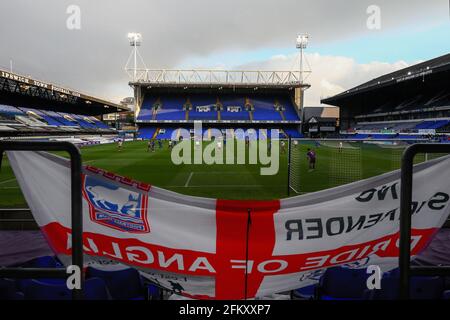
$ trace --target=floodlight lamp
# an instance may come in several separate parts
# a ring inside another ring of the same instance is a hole
[[[303,35],[298,35],[296,42],[296,48],[299,49],[304,49],[306,48],[308,43],[309,37],[307,34],[301,34]]]
[[[131,46],[140,46],[142,38],[142,35],[139,33],[128,33],[128,37]]]

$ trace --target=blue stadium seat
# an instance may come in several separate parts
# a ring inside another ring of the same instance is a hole
[[[281,116],[280,112],[275,110],[274,99],[270,98],[268,98],[259,97],[251,100],[252,101],[254,106],[253,117],[254,120],[265,120],[272,121],[276,120],[279,121],[283,120]]]
[[[367,274],[366,269],[352,269],[340,267],[334,267],[326,270],[319,282],[317,289],[318,298],[322,300],[352,300],[363,299],[365,291],[367,288],[366,282],[369,275]]]
[[[391,139],[395,138],[395,134],[372,134],[371,137],[373,139],[378,139],[382,140],[387,139]]]
[[[24,263],[19,266],[25,268],[62,268],[64,267],[55,257],[51,256],[43,256],[31,260]],[[29,284],[30,279],[17,279],[16,284],[17,288],[21,291],[23,291],[25,287]],[[57,278],[49,278],[47,279],[39,279],[42,281],[48,283],[59,284],[65,280]]]
[[[199,95],[195,95],[190,97],[190,101],[193,107],[191,111],[189,111],[189,120],[217,120],[217,112],[215,108],[216,99],[212,96]],[[195,109],[202,106],[209,106],[210,110],[209,112],[200,112]]]
[[[450,290],[446,290],[446,292],[445,290],[442,296],[442,298],[446,300],[450,300]]]
[[[148,283],[147,285],[146,283],[147,290],[147,294],[149,299],[152,300],[162,300],[162,296],[161,294],[162,292],[160,288],[152,284]]]
[[[284,131],[289,137],[294,138],[303,138],[303,134],[299,133],[300,132],[296,129],[283,129]]]
[[[23,300],[24,297],[22,292],[18,292],[15,281],[10,279],[0,279],[0,300]]]
[[[410,283],[410,298],[422,300],[425,299],[438,299],[442,298],[444,291],[444,280],[440,277],[412,277]],[[398,272],[391,272],[384,276],[381,281],[381,290],[371,290],[369,297],[372,300],[395,300],[399,298],[399,281]]]
[[[21,267],[26,268],[54,268],[63,267],[63,266],[55,257],[51,256],[43,256],[31,260],[21,264]]]
[[[96,118],[92,116],[88,116],[89,119],[94,122],[97,128],[104,129],[112,129],[109,126]]]
[[[137,119],[142,121],[151,120],[153,119],[153,106],[156,102],[158,98],[156,97],[146,97],[143,102],[138,115]]]
[[[89,122],[85,120],[83,116],[78,115],[74,114],[70,114],[72,117],[73,118],[79,123],[81,127],[88,129],[95,129],[97,128],[96,125]]]
[[[90,279],[86,279],[85,283],[84,294],[84,299],[87,300],[109,300],[111,299],[111,295],[109,293],[108,289],[104,280],[100,278],[88,278]]]
[[[138,138],[147,139],[152,139],[157,129],[156,127],[140,127],[138,133]]]
[[[248,111],[234,112],[230,112],[223,110],[225,111],[221,111],[221,120],[250,120]]]
[[[446,120],[431,120],[427,121],[424,121],[416,125],[415,129],[437,129],[446,126],[450,121]]]
[[[285,117],[285,120],[290,121],[299,121],[300,119],[293,104],[292,100],[288,97],[280,97],[282,98],[278,98],[278,102],[284,107],[284,109],[283,113]]]
[[[250,120],[249,113],[249,112],[245,110],[245,99],[242,97],[237,96],[233,95],[225,95],[219,98],[223,106],[223,110],[221,112],[221,120]],[[242,111],[238,112],[229,112],[227,108],[228,107],[240,107]]]
[[[13,107],[14,106],[4,105],[0,104],[0,114],[9,118],[14,118],[14,116],[19,115],[25,115],[24,112],[23,112],[17,108]]]
[[[293,296],[296,298],[305,300],[309,300],[314,299],[316,292],[316,285],[310,285],[293,291]]]
[[[172,137],[173,132],[177,130],[176,128],[165,128],[165,132],[164,133],[160,132],[155,138],[160,140],[163,139],[171,139]]]
[[[39,116],[40,116],[46,121],[48,125],[59,126],[63,125],[62,123],[58,121],[46,114],[40,110],[35,109],[31,108],[26,108],[22,107],[21,109],[25,112],[29,112],[29,111],[33,112]]]
[[[72,300],[72,291],[68,289],[64,279],[59,282],[50,283],[46,281],[31,279],[33,280],[28,280],[23,290],[25,299],[28,300]],[[110,299],[106,285],[104,280],[99,278],[90,278],[85,281],[84,294],[84,300],[106,300]]]
[[[408,140],[415,140],[422,139],[424,138],[418,135],[409,135],[401,134],[396,137],[397,139]]]
[[[366,139],[370,136],[367,134],[354,134],[356,135],[352,135],[348,138],[355,139]]]
[[[52,111],[43,111],[41,110],[43,113],[49,116],[59,122],[64,126],[76,127],[79,125],[75,123],[70,121],[69,121],[66,119],[60,114],[56,112]]]
[[[179,96],[164,96],[160,98],[162,107],[159,111],[158,109],[156,116],[156,120],[185,120],[185,111],[183,110],[183,106],[186,102],[186,98]],[[145,119],[138,117],[138,120],[145,120]],[[155,98],[149,97],[150,101]]]
[[[97,277],[104,280],[111,296],[114,300],[145,300],[147,296],[146,288],[143,284],[142,279],[139,273],[136,269],[129,268],[115,271],[105,271],[89,267],[87,269],[87,277]]]

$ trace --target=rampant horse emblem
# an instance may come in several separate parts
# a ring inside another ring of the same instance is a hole
[[[135,233],[144,233],[149,232],[149,228],[147,220],[147,196],[143,193],[132,191],[127,188],[123,188],[103,180],[97,179],[91,176],[84,176],[83,190],[83,194],[89,204],[90,216],[91,220],[95,222],[121,231]]]

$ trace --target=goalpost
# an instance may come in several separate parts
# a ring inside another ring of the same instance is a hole
[[[346,144],[342,145],[338,139],[323,139],[319,140],[311,139],[303,139],[289,138],[288,143],[288,161],[287,168],[288,188],[287,193],[290,197],[292,190],[296,195],[314,191],[309,187],[308,180],[312,178],[309,175],[311,171],[327,172],[327,186],[332,187],[357,181],[363,179],[362,156],[362,150],[360,146],[351,146]],[[308,170],[306,153],[308,146],[312,149],[316,149],[321,152],[320,159],[327,159],[319,163],[319,169]],[[320,150],[323,148],[329,149],[325,154]]]
[[[291,190],[295,192],[296,194],[300,194],[301,185],[300,184],[301,180],[300,178],[301,154],[298,150],[299,145],[298,140],[289,137],[288,142],[288,190],[287,192],[289,197]]]

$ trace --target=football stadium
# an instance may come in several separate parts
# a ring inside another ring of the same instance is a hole
[[[204,69],[150,69],[139,64],[144,43],[141,33],[128,33],[131,54],[125,69],[131,96],[119,103],[61,85],[51,77],[40,79],[0,67],[0,300],[290,300],[294,303],[315,300],[450,300],[450,183],[450,52],[370,78],[320,100],[320,107],[305,102],[315,85],[308,63],[309,34],[297,36],[295,57],[301,64],[289,71]]]

